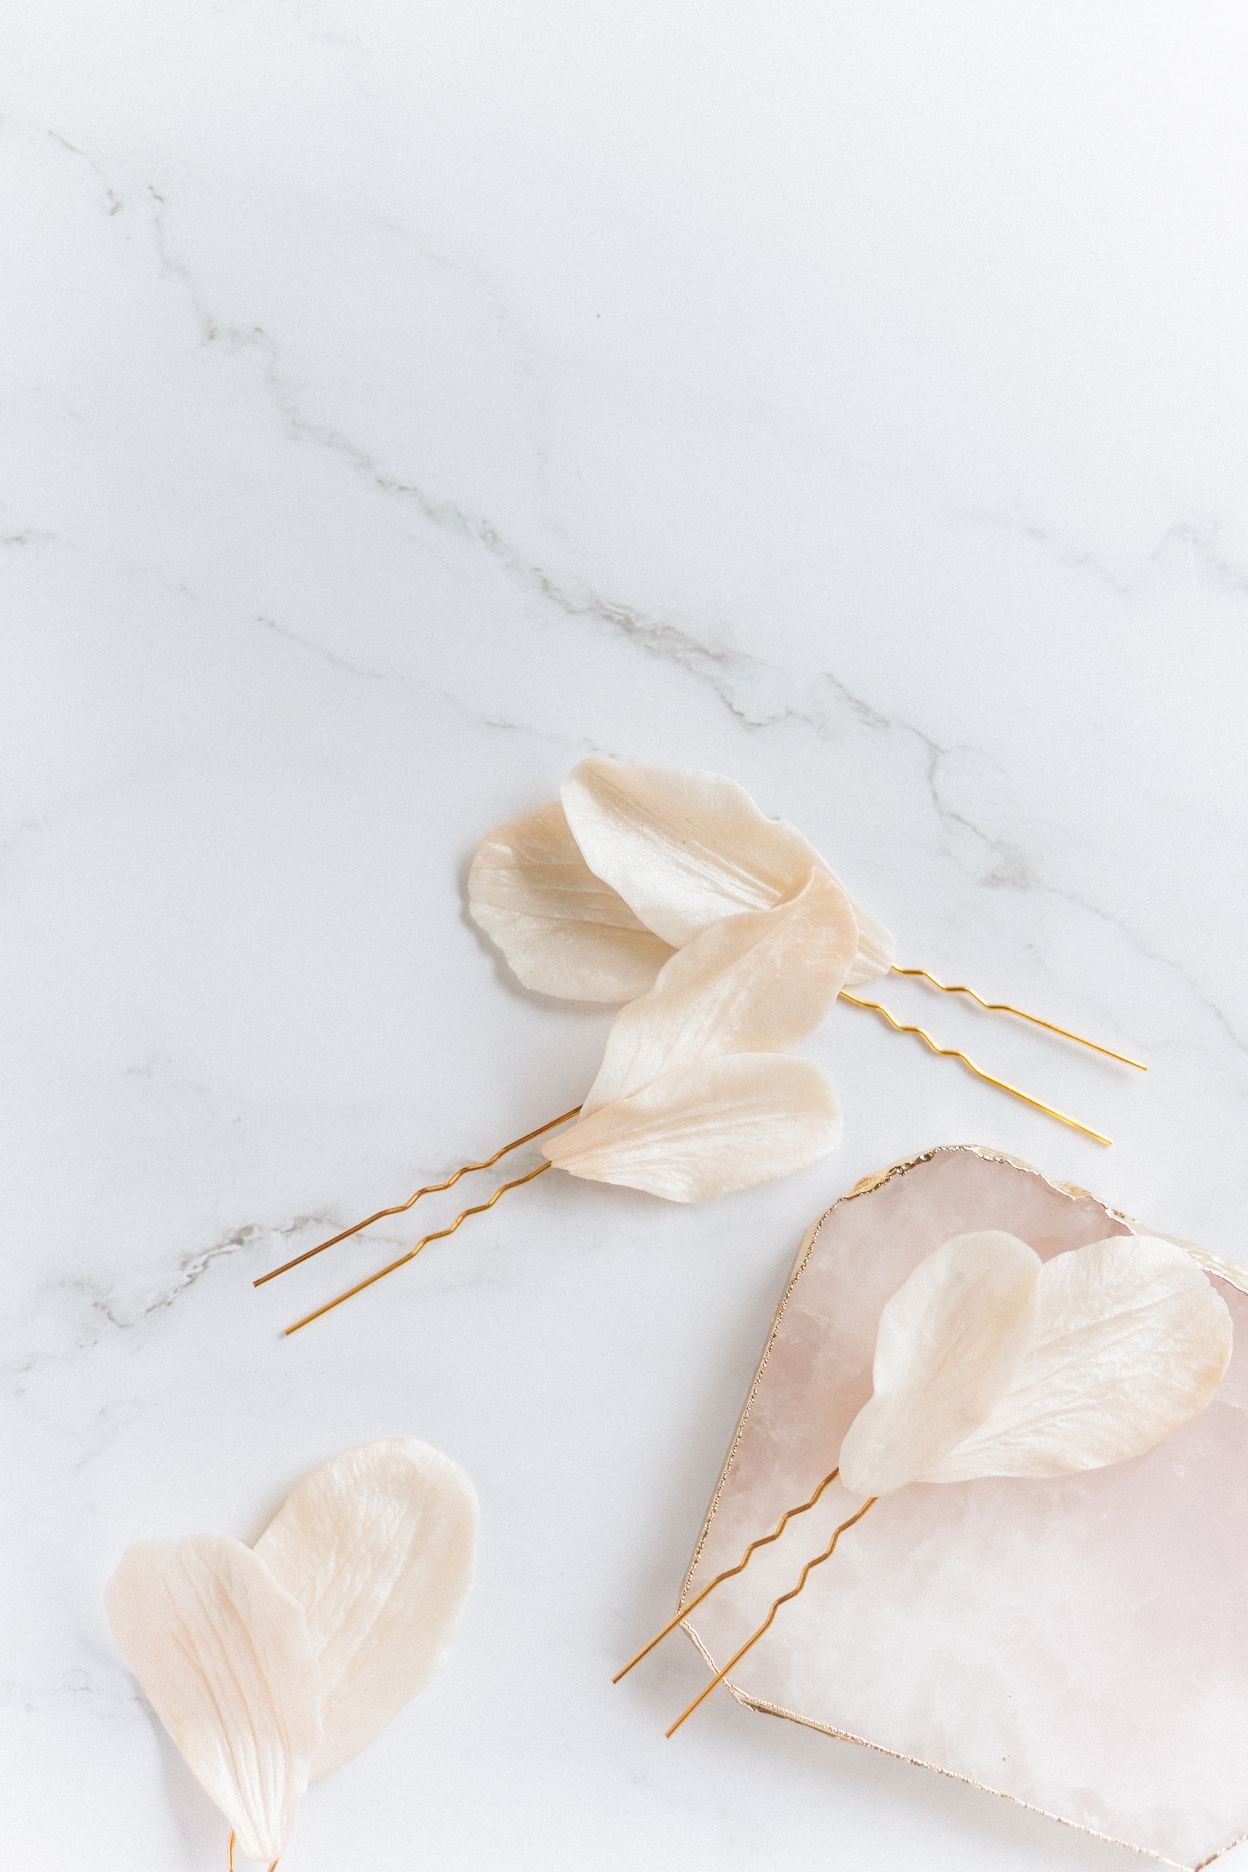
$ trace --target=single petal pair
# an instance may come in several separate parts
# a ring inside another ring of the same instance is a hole
[[[562,784],[561,800],[524,815],[483,840],[469,875],[469,902],[474,919],[495,940],[524,986],[559,997],[608,1002],[625,1002],[650,989],[670,953],[726,917],[774,908],[798,895],[813,870],[830,879],[856,923],[855,948],[845,978],[850,987],[889,970],[896,945],[887,930],[848,898],[825,861],[794,826],[765,818],[743,788],[726,777],[696,770],[655,768],[592,757],[576,766]]]
[[[855,1419],[840,1448],[841,1483],[853,1493],[880,1497],[913,1482],[950,1483],[990,1476],[1043,1478],[1092,1469],[1144,1454],[1207,1406],[1232,1354],[1232,1329],[1228,1310],[1192,1257],[1172,1243],[1149,1237],[1114,1237],[1041,1261],[1031,1248],[1010,1234],[990,1231],[955,1237],[924,1259],[887,1303],[880,1318],[873,1374],[874,1394]]]
[[[355,1757],[434,1676],[445,1660],[471,1583],[477,1523],[476,1496],[464,1472],[439,1452],[413,1439],[393,1439],[356,1449],[323,1466],[299,1484],[253,1549],[218,1533],[130,1546],[106,1591],[106,1609],[115,1638],[189,1767],[230,1823],[246,1858],[271,1863],[283,1852],[308,1782]]]

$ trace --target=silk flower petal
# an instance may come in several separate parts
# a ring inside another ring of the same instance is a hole
[[[815,871],[792,901],[771,910],[728,917],[696,936],[664,966],[652,990],[622,1009],[612,1026],[600,1071],[583,1105],[581,1124],[601,1105],[632,1094],[663,1074],[701,1058],[737,1053],[787,1052],[820,1024],[839,993],[857,945],[857,927],[845,893],[824,873]]]
[[[477,1498],[467,1475],[446,1456],[417,1440],[398,1438],[359,1447],[322,1466],[298,1484],[254,1549],[280,1584],[306,1608],[309,1640],[321,1674],[324,1736],[311,1770],[314,1779],[358,1755],[431,1679],[447,1658],[472,1580],[477,1522]]]
[[[244,1857],[269,1864],[283,1853],[321,1741],[320,1681],[302,1605],[276,1581],[263,1561],[241,1543],[223,1535],[201,1534],[184,1539],[140,1542],[129,1547],[104,1594],[110,1628],[147,1696],[194,1775],[234,1828]]]
[[[812,1062],[781,1055],[739,1054],[702,1060],[664,1074],[630,1096],[610,1102],[542,1147],[550,1162],[576,1176],[637,1188],[674,1201],[702,1201],[795,1171],[821,1158],[840,1141],[840,1110],[826,1078]]]
[[[1232,1325],[1227,1307],[1193,1259],[1177,1245],[1149,1237],[1113,1237],[1055,1257],[1043,1264],[1036,1289],[1036,1315],[1029,1342],[1015,1376],[980,1427],[923,1473],[925,1481],[954,1482],[990,1475],[1043,1477],[1096,1468],[1145,1453],[1208,1405],[1225,1371],[1232,1350]]]
[[[530,989],[560,997],[609,1003],[627,1001],[649,989],[672,949],[638,919],[621,897],[589,869],[571,833],[562,806],[556,801],[530,812],[489,834],[477,849],[468,879],[469,909],[475,921],[498,946],[520,982]]]
[[[856,1417],[842,1443],[839,1460],[842,1484],[854,1494],[878,1496],[893,1492],[918,1477],[982,1423],[1017,1371],[1028,1339],[1041,1263],[1031,1247],[1002,1231],[982,1231],[953,1238],[925,1258],[887,1302],[880,1317],[873,1373],[874,1394]]]
[[[572,769],[560,791],[568,823],[589,868],[614,889],[647,927],[677,948],[723,917],[772,908],[795,895],[813,868],[834,876],[814,848],[792,824],[767,819],[743,788],[724,776],[697,770],[648,767],[591,757]],[[861,912],[863,924],[853,981],[864,981],[892,966],[893,939],[878,921]]]

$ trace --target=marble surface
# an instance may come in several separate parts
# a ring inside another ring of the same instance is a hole
[[[714,1698],[672,1743],[661,1733],[705,1674],[681,1639],[614,1690],[610,1674],[669,1613],[801,1234],[858,1176],[941,1141],[988,1143],[1235,1262],[1247,1263],[1248,992],[1242,980],[1248,596],[1248,219],[1242,113],[1248,30],[1241,8],[886,6],[533,5],[55,0],[6,17],[0,76],[0,491],[3,1018],[5,1853],[24,1866],[222,1872],[225,1829],[158,1730],[105,1628],[100,1592],[129,1540],[213,1528],[253,1539],[298,1476],[353,1442],[410,1433],[442,1447],[474,1476],[483,1509],[478,1582],[448,1669],[365,1757],[312,1790],[283,1868],[795,1868],[817,1863],[994,1872],[1113,1872],[1128,1855],[948,1781]],[[587,751],[726,770],[805,831],[917,962],[1144,1056],[1148,1078],[901,982],[889,1005],[1118,1140],[1105,1151],[842,1005],[804,1049],[830,1073],[846,1109],[840,1152],[803,1174],[696,1211],[548,1175],[294,1341],[280,1327],[415,1237],[404,1225],[255,1293],[252,1277],[334,1227],[571,1106],[593,1075],[610,1015],[525,996],[465,917],[462,883],[477,838],[532,805]]]

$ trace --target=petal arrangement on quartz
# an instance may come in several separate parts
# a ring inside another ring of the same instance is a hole
[[[254,1548],[217,1534],[137,1543],[128,1549],[106,1592],[106,1609],[115,1638],[188,1766],[229,1821],[245,1858],[270,1863],[283,1853],[308,1781],[355,1757],[445,1662],[472,1578],[477,1512],[472,1483],[450,1459],[414,1439],[392,1439],[349,1452],[315,1471],[298,1486]]]
[[[842,1441],[841,1483],[854,1494],[884,1496],[912,1482],[951,1483],[991,1476],[1050,1477],[1106,1466],[1146,1453],[1209,1404],[1231,1357],[1231,1323],[1227,1308],[1193,1258],[1174,1243],[1150,1237],[1114,1237],[1041,1261],[1025,1243],[996,1231],[956,1238],[924,1258],[881,1314],[873,1377],[875,1390]]]

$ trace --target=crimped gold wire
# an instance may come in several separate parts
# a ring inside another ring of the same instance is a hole
[[[1060,1111],[981,1069],[962,1050],[940,1047],[924,1029],[916,1025],[900,1023],[881,1003],[859,997],[842,988],[841,998],[861,1007],[877,1012],[896,1032],[917,1035],[934,1052],[944,1057],[958,1059],[977,1077],[1102,1144],[1110,1147],[1113,1140]]]
[[[737,1565],[719,1574],[689,1602],[682,1605],[673,1619],[613,1677],[612,1682],[617,1683],[689,1615],[724,1581],[743,1572],[756,1550],[778,1540],[791,1520],[813,1508],[826,1490],[839,1474],[839,1465],[823,1479],[812,1496],[805,1502],[786,1511],[773,1532],[752,1542]]]
[[[253,1286],[258,1287],[356,1234],[382,1219],[407,1212],[425,1195],[447,1190],[455,1185],[462,1176],[491,1167],[507,1154],[578,1115],[581,1109],[579,1105],[530,1132],[506,1144],[487,1159],[462,1166],[444,1182],[420,1188],[405,1202],[379,1211],[254,1280]]]
[[[943,993],[967,995],[987,1011],[1008,1013],[1080,1044],[1143,1072],[1149,1069],[1141,1062],[1092,1041],[1086,1037],[1035,1016],[1010,1004],[988,1002],[969,986],[945,984],[926,969],[903,967],[894,964],[891,971],[902,976],[921,977]]]
[[[431,1242],[452,1235],[467,1218],[490,1209],[508,1191],[523,1186],[555,1166],[547,1160],[523,1177],[501,1185],[486,1203],[466,1208],[449,1227],[427,1234],[408,1252],[285,1329],[283,1335],[288,1337],[411,1261]]]
[[[807,1562],[795,1587],[774,1601],[764,1622],[707,1685],[695,1700],[666,1732],[668,1740],[751,1649],[765,1634],[773,1622],[780,1607],[798,1596],[804,1588],[810,1573],[833,1556],[841,1535],[861,1520],[878,1498],[870,1498],[855,1514],[838,1526],[824,1552]]]

